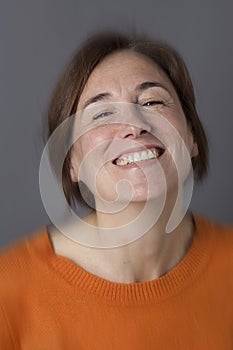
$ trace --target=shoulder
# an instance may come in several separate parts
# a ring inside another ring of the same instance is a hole
[[[2,271],[4,266],[6,270],[11,269],[11,271],[15,267],[19,268],[23,268],[23,262],[27,261],[29,257],[36,255],[36,251],[41,247],[42,248],[45,243],[47,239],[47,227],[42,227],[36,231],[13,243],[6,247],[0,249],[0,271]]]
[[[47,231],[46,227],[43,227],[22,239],[16,242],[12,243],[7,247],[1,249],[0,254],[0,348],[9,349],[16,349],[20,348],[13,330],[15,325],[20,329],[17,325],[18,320],[22,320],[23,314],[26,314],[32,307],[33,294],[34,290],[38,284],[38,280],[41,273],[41,262],[46,250],[46,239]]]
[[[46,227],[43,227],[24,238],[12,244],[6,248],[1,249],[0,256],[0,296],[2,296],[2,293],[12,290],[21,285],[25,282],[25,278],[29,278],[30,274],[35,273],[35,272],[40,264],[41,258],[41,254],[46,254],[46,249],[48,249],[48,241],[47,231]]]
[[[231,275],[233,275],[233,229],[232,225],[213,222],[212,223],[212,227],[213,233],[215,237],[216,247],[216,253],[221,259],[222,263],[222,265],[224,261],[228,266],[231,272]]]
[[[204,236],[205,250],[211,257],[211,261],[212,265],[218,272],[223,274],[225,276],[227,275],[233,280],[233,272],[233,226],[229,224],[220,223],[213,220],[209,219],[199,216],[194,215],[194,219],[195,223],[199,236]]]
[[[233,225],[230,224],[226,224],[219,222],[213,220],[202,216],[196,215],[194,215],[194,220],[195,224],[199,231],[203,234],[205,233],[208,234],[218,241],[222,243],[221,245],[224,245],[229,243],[233,243]]]

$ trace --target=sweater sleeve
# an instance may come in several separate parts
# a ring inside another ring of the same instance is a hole
[[[0,308],[0,349],[8,350],[18,349],[14,340],[11,330],[10,325],[8,321],[7,316],[3,307],[1,305]]]

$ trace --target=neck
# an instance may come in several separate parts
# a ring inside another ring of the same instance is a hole
[[[63,236],[57,240],[58,243],[54,246],[57,253],[67,257],[91,273],[113,282],[124,283],[130,283],[151,280],[160,277],[168,272],[178,264],[186,254],[192,241],[193,231],[193,222],[190,213],[186,214],[177,227],[169,234],[166,233],[166,226],[172,210],[172,206],[166,206],[156,223],[155,221],[145,232],[145,226],[150,218],[150,216],[155,214],[155,207],[153,202],[149,207],[148,213],[140,218],[137,223],[130,226],[122,226],[128,224],[136,218],[145,207],[145,203],[134,203],[122,211],[114,214],[96,212],[86,218],[86,221],[93,226],[114,229],[114,237],[117,233],[118,227],[120,223],[127,241],[123,244],[118,244],[108,249],[93,248],[82,246],[77,243],[75,243]],[[135,232],[141,234],[135,238]],[[122,239],[117,242],[122,243]],[[172,203],[171,199],[167,202]],[[130,243],[128,238],[131,238]]]
[[[157,207],[154,202],[151,202],[146,211],[137,222],[137,218],[145,208],[145,203],[132,203],[123,210],[115,213],[105,213],[97,211],[87,218],[87,221],[98,228],[106,228],[113,229],[114,237],[120,237],[111,248],[111,240],[109,249],[104,249],[82,248],[92,257],[94,273],[99,276],[115,282],[127,283],[150,280],[162,276],[178,264],[186,254],[192,240],[193,228],[193,222],[190,214],[186,214],[177,227],[169,234],[166,233],[166,226],[173,207],[173,203],[170,197],[168,201],[170,207],[167,204],[156,222],[156,215],[160,213],[155,211]],[[155,219],[150,220],[151,217]]]

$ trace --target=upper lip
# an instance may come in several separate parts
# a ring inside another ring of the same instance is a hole
[[[150,144],[146,145],[143,145],[138,147],[130,148],[126,150],[125,150],[116,156],[113,160],[114,163],[116,160],[124,155],[137,152],[140,152],[147,149],[160,149],[161,151],[165,151],[165,147],[163,145],[157,144]]]

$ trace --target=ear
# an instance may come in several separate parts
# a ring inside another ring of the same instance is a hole
[[[78,182],[79,181],[78,178],[78,173],[72,165],[70,167],[70,175],[73,182]]]
[[[76,160],[74,155],[72,151],[71,153],[70,158],[70,170],[69,168],[70,172],[71,180],[74,182],[78,182],[79,180],[78,176],[79,170],[79,168],[77,160]]]
[[[193,145],[191,152],[191,158],[193,158],[197,157],[199,153],[198,146],[196,142],[194,142]]]

